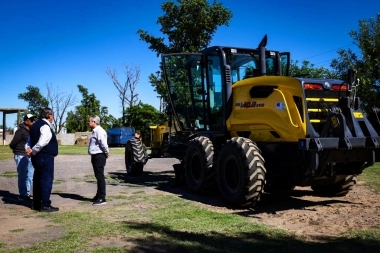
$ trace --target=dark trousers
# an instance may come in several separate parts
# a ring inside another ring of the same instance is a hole
[[[101,154],[97,154],[91,155],[91,161],[93,168],[94,174],[97,180],[97,197],[100,198],[104,199],[106,196],[106,186],[104,174],[104,168],[106,164],[106,155],[103,153],[99,153]]]
[[[32,163],[35,170],[33,178],[33,206],[35,210],[39,210],[42,207],[49,207],[51,204],[50,196],[51,194],[54,177],[54,156],[42,156],[40,155],[36,157],[32,156]]]

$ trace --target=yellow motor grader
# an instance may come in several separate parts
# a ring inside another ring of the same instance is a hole
[[[289,76],[290,54],[266,49],[267,39],[266,35],[256,49],[221,46],[215,46],[207,48],[198,53],[162,54],[163,74],[168,90],[170,101],[170,114],[169,127],[176,129],[175,139],[169,139],[164,151],[166,156],[176,157],[183,163],[181,169],[189,189],[197,194],[218,188],[221,195],[229,204],[241,207],[248,207],[257,203],[264,191],[292,190],[295,186],[310,186],[316,193],[331,196],[341,196],[347,194],[356,182],[356,178],[365,168],[375,163],[375,150],[379,149],[380,136],[372,124],[380,125],[378,121],[370,122],[360,108],[360,98],[356,96],[357,81],[355,71],[349,71],[347,80],[299,78]]]

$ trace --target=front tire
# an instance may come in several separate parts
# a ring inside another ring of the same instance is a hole
[[[144,149],[139,139],[135,138],[131,138],[133,139],[128,140],[125,146],[125,163],[126,167],[127,175],[134,176],[141,176],[143,172],[143,169],[145,161]]]
[[[214,151],[213,145],[209,138],[201,136],[202,137],[197,137],[191,141],[187,149],[185,159],[185,176],[188,187],[192,192],[197,193],[206,193],[216,189],[216,172],[213,167],[213,163]]]
[[[265,175],[266,171],[264,165],[264,158],[261,156],[259,148],[250,139],[239,137],[234,137],[225,144],[222,148],[218,158],[217,175],[220,193],[225,200],[230,204],[234,206],[245,207],[253,206],[259,201],[265,185]]]

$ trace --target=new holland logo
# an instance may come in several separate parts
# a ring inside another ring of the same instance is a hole
[[[235,107],[246,108],[251,108],[264,107],[264,103],[258,103],[255,101],[251,101],[253,102],[237,102],[235,105]]]

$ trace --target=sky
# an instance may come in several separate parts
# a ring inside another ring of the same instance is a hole
[[[46,84],[50,84],[65,94],[73,93],[79,103],[82,98],[77,87],[78,83],[87,88],[89,93],[93,93],[103,106],[107,106],[110,114],[117,118],[121,117],[121,105],[117,91],[106,72],[107,68],[118,70],[118,80],[123,83],[125,79],[125,64],[133,64],[140,67],[140,78],[136,91],[141,102],[151,105],[159,109],[159,100],[147,76],[158,71],[160,58],[151,50],[146,42],[140,40],[136,31],[141,28],[156,37],[162,37],[160,26],[156,24],[157,18],[164,15],[160,5],[168,0],[133,1],[129,0],[61,0],[0,0],[0,108],[26,108],[28,104],[18,98],[18,94],[25,92],[28,85],[38,87],[43,95],[47,93]],[[210,46],[218,45],[256,48],[264,35],[268,35],[267,49],[291,53],[291,59],[300,62],[307,59],[317,67],[328,67],[332,59],[337,57],[337,50],[350,48],[360,54],[348,32],[359,29],[359,20],[368,20],[380,11],[380,5],[375,0],[323,0],[315,1],[293,0],[282,1],[272,0],[259,1],[251,0],[217,0],[234,14],[228,26],[219,27],[214,36]],[[15,127],[16,114],[6,114],[6,127]],[[0,121],[4,116],[0,112]]]

